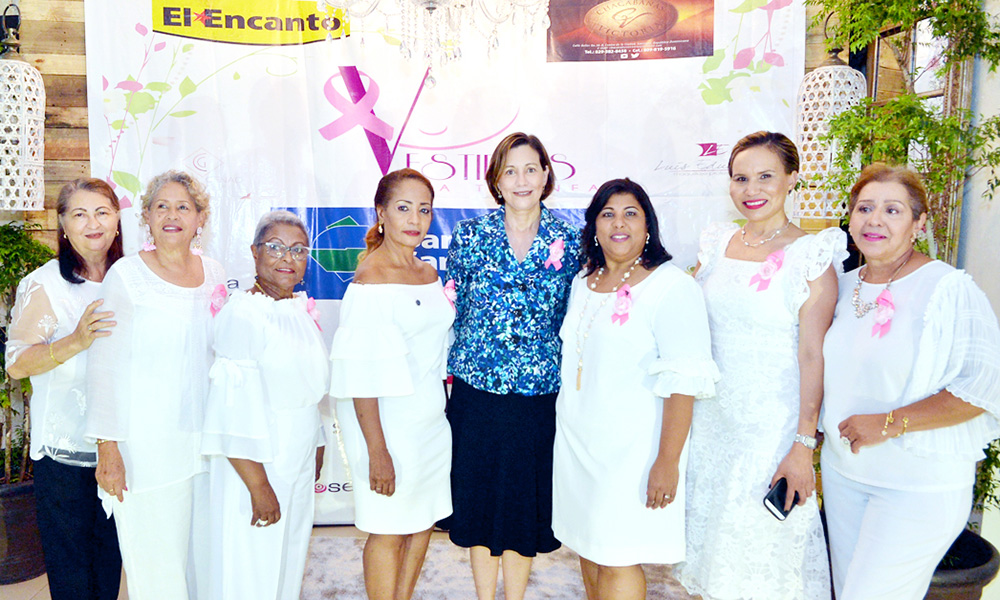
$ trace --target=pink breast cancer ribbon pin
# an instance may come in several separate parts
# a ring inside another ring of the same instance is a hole
[[[783,263],[784,255],[784,250],[782,249],[769,254],[761,265],[758,271],[750,280],[749,285],[752,286],[757,285],[756,291],[760,292],[766,290],[769,286],[772,278],[780,269]]]
[[[214,289],[211,295],[210,302],[210,311],[213,318],[220,311],[227,301],[228,296],[224,284],[218,284]]]
[[[449,279],[445,284],[443,290],[444,294],[446,298],[449,302],[454,311],[455,308],[455,301],[457,298],[457,292],[455,287],[455,283],[453,279]]]
[[[624,284],[617,292],[617,297],[614,304],[614,311],[611,319],[613,324],[617,321],[621,326],[625,324],[629,317],[629,312],[632,305],[631,289],[628,284]]]
[[[549,253],[548,257],[544,263],[543,268],[553,267],[557,271],[562,268],[562,260],[565,254],[564,241],[561,237],[549,245]]]
[[[879,338],[883,337],[890,331],[892,318],[894,314],[894,305],[892,295],[889,289],[884,289],[876,299],[875,325],[873,327],[871,335]]]

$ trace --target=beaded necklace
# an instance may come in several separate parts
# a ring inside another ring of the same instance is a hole
[[[576,332],[577,342],[576,346],[578,357],[578,365],[576,381],[576,389],[580,391],[582,382],[583,358],[583,347],[588,337],[592,326],[598,314],[607,303],[610,298],[615,297],[616,293],[621,286],[625,284],[637,265],[641,262],[642,257],[640,254],[635,260],[628,270],[624,274],[618,284],[614,286],[610,293],[607,293],[587,323],[585,330],[581,329],[586,311],[589,304],[590,295],[586,295],[584,304],[580,313],[580,320]],[[605,267],[601,267],[598,272],[594,282],[588,286],[595,291],[605,271]]]

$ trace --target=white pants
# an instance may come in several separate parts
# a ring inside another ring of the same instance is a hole
[[[130,600],[189,600],[187,575],[193,500],[193,482],[189,479],[166,487],[139,493],[123,492],[123,501],[113,500],[112,505]]]
[[[825,465],[822,471],[823,498],[827,521],[834,588],[838,600],[880,599],[891,600],[923,599],[926,593],[935,568],[967,522],[971,507],[972,489],[927,492],[895,490],[864,484],[846,478]]]

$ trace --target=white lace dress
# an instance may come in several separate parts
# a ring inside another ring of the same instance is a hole
[[[784,523],[775,519],[761,503],[775,470],[794,442],[799,413],[798,310],[809,295],[808,282],[820,276],[831,264],[839,265],[845,256],[846,236],[838,228],[799,238],[763,263],[726,258],[725,249],[738,227],[728,224],[712,226],[702,234],[698,280],[705,294],[712,336],[713,356],[721,372],[717,399],[695,403],[687,477],[687,562],[679,566],[678,577],[689,591],[714,600],[737,599],[830,599],[830,581],[826,548],[815,495],[803,506],[795,507]]]

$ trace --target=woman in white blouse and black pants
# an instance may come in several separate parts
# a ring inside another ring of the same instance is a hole
[[[196,490],[208,487],[201,475],[208,467],[200,452],[201,429],[212,361],[212,301],[225,299],[224,272],[217,261],[201,256],[201,235],[208,216],[208,196],[200,184],[185,172],[169,171],[153,179],[142,198],[142,214],[148,237],[141,253],[119,260],[104,278],[101,290],[106,309],[114,311],[117,324],[113,335],[91,345],[87,378],[88,405],[86,435],[98,442],[97,480],[107,509],[114,512],[130,600],[188,600],[190,590],[207,582],[197,581],[188,565],[189,546],[198,551],[204,544],[192,543],[192,531],[203,537],[207,528],[191,522],[206,511],[193,512]]]
[[[916,173],[878,164],[866,168],[852,190],[850,204],[850,231],[867,264],[841,276],[836,315],[824,341],[825,391],[822,425],[826,435],[822,456],[824,495],[836,595],[839,600],[863,598],[923,599],[935,568],[969,517],[976,461],[983,456],[982,449],[1000,433],[1000,329],[988,301],[966,273],[915,251],[913,244],[926,222],[926,193]]]

